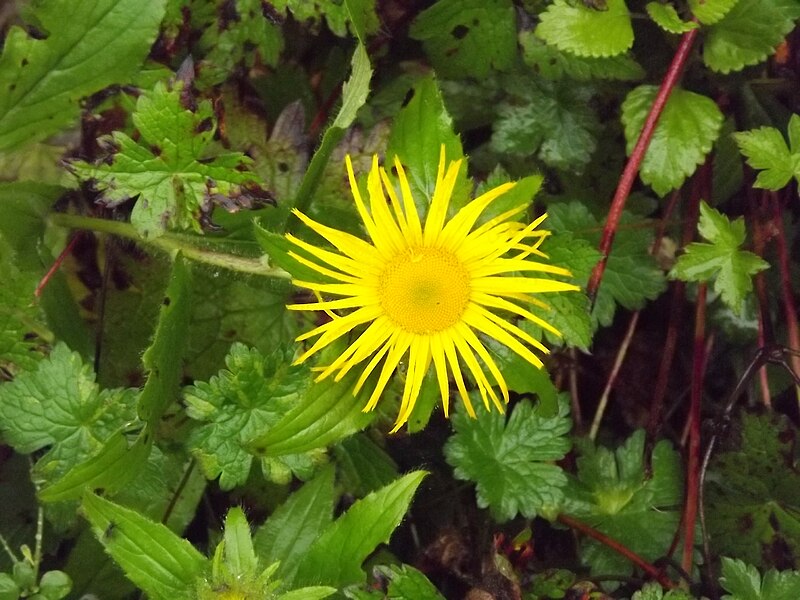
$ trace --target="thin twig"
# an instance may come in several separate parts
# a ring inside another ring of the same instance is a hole
[[[689,56],[694,42],[698,34],[699,28],[695,28],[684,34],[657,93],[652,106],[646,118],[641,132],[622,173],[609,210],[599,248],[601,255],[601,259],[594,268],[587,287],[587,293],[593,305],[606,266],[620,218],[644,157],[653,135],[660,116],[672,91],[679,80]]]
[[[612,369],[610,373],[601,397],[592,422],[589,434],[590,440],[595,440],[607,405],[610,394],[616,382],[619,372],[624,361],[639,319],[640,312],[636,311],[632,315],[625,335],[616,356]]]

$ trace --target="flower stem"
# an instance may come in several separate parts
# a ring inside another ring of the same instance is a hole
[[[238,272],[276,278],[289,279],[290,275],[282,269],[267,266],[260,258],[253,258],[222,252],[218,252],[201,247],[189,236],[171,233],[166,233],[154,238],[142,238],[130,223],[63,213],[55,213],[49,216],[51,224],[72,229],[83,229],[117,236],[133,240],[139,243],[171,254],[179,251],[186,257],[197,262]]]
[[[587,293],[593,306],[601,282],[617,229],[623,210],[663,109],[684,68],[700,28],[695,28],[684,34],[677,50],[656,95],[652,106],[646,118],[641,132],[622,173],[609,210],[599,247],[601,258],[594,268],[587,287]]]

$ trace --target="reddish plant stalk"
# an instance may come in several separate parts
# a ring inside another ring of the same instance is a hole
[[[772,204],[776,234],[775,238],[781,281],[781,294],[784,311],[784,317],[786,322],[789,347],[793,350],[800,351],[800,333],[798,329],[797,309],[795,305],[793,293],[789,254],[786,239],[783,221],[783,208],[775,192],[769,194]],[[800,357],[793,355],[791,359],[791,364],[795,373],[800,373]],[[796,387],[797,398],[800,405],[800,388]]]
[[[34,292],[34,296],[39,299],[44,289],[50,280],[58,270],[67,256],[71,253],[81,234],[81,232],[77,232],[71,239],[55,260],[45,275],[40,280]]]
[[[656,580],[663,587],[667,589],[673,589],[677,587],[675,583],[669,579],[663,571],[656,567],[634,552],[627,548],[618,541],[602,533],[585,523],[564,514],[558,516],[558,521],[598,541],[626,558],[652,578]]]
[[[765,277],[763,271],[756,274],[754,278],[754,286],[759,309],[758,314],[758,329],[757,340],[758,346],[762,348],[774,341],[772,334]],[[759,257],[764,258],[766,249],[766,237],[762,206],[756,206],[755,194],[748,194],[750,201],[750,212],[753,234],[753,250]],[[762,402],[766,408],[772,408],[766,367],[762,366],[758,372],[759,384]],[[762,198],[766,199],[766,192]]]
[[[619,183],[614,195],[605,224],[599,248],[602,257],[594,268],[587,287],[587,294],[593,303],[603,275],[622,213],[661,114],[669,96],[679,80],[689,56],[694,42],[698,34],[699,28],[695,28],[684,34],[657,93],[652,106],[646,118],[641,132],[621,175]]]
[[[694,537],[698,508],[699,479],[701,459],[700,451],[701,415],[701,405],[704,373],[705,369],[705,340],[706,284],[702,283],[698,285],[698,291],[696,303],[691,387],[690,398],[686,496],[684,510],[684,541],[681,565],[685,572],[690,573],[692,569],[694,544]]]

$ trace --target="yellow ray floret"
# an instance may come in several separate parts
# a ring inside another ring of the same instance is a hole
[[[331,343],[355,330],[360,331],[345,351],[330,364],[317,368],[319,381],[332,375],[338,381],[353,368],[363,364],[354,392],[360,391],[371,373],[377,372],[377,381],[364,410],[373,410],[398,366],[405,358],[406,376],[399,412],[393,431],[399,430],[413,412],[426,372],[434,368],[446,416],[449,412],[451,377],[468,413],[475,417],[462,370],[466,366],[486,407],[502,410],[509,399],[509,390],[501,372],[478,334],[494,339],[540,369],[543,362],[531,349],[547,354],[546,346],[515,324],[517,317],[560,335],[552,325],[529,310],[529,306],[547,306],[534,295],[579,290],[577,286],[551,277],[570,277],[568,270],[527,257],[548,258],[538,247],[550,233],[537,228],[545,218],[544,214],[528,225],[511,220],[527,208],[522,204],[474,227],[491,203],[515,186],[510,182],[492,189],[465,205],[448,221],[448,210],[462,161],[447,162],[442,148],[436,183],[424,223],[420,219],[405,170],[399,160],[394,161],[399,190],[375,156],[367,178],[367,202],[360,192],[349,156],[345,164],[356,208],[365,226],[369,241],[318,223],[299,211],[294,212],[306,225],[330,243],[334,249],[323,249],[288,234],[287,239],[303,252],[289,253],[299,262],[323,276],[329,283],[294,281],[295,285],[314,291],[317,302],[288,305],[290,310],[323,310],[334,319],[298,337],[298,341],[317,338],[295,362],[302,363]],[[525,276],[538,271],[548,277]]]

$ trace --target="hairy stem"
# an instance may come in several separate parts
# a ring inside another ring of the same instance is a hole
[[[601,259],[594,268],[587,287],[587,294],[593,304],[600,285],[622,213],[661,114],[668,99],[682,73],[699,30],[697,27],[684,34],[678,48],[659,88],[650,111],[647,116],[638,139],[625,166],[613,198],[605,224],[599,248],[601,255]]]

